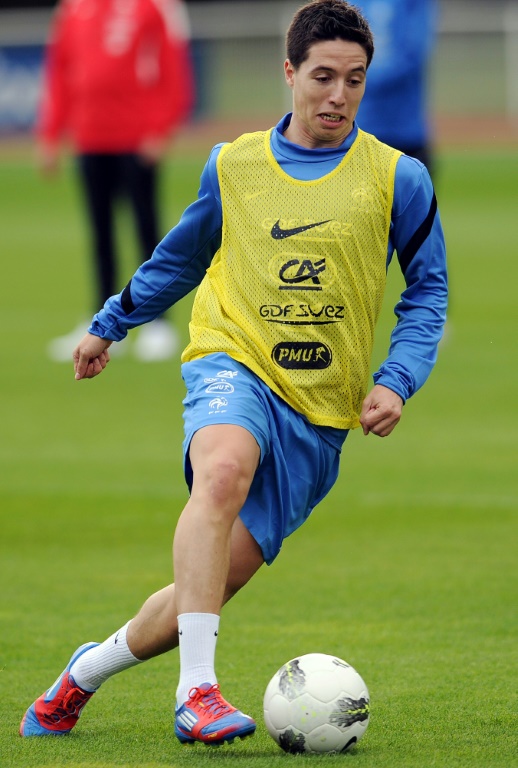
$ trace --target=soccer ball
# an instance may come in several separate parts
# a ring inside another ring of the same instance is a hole
[[[268,732],[282,749],[290,753],[336,753],[345,752],[362,738],[369,724],[370,702],[369,694],[366,684],[352,666],[337,657],[320,653],[310,653],[291,660],[282,666],[273,677],[266,688],[264,699],[264,718]]]

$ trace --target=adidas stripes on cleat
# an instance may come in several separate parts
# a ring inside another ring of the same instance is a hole
[[[244,738],[253,734],[256,728],[256,724],[252,718],[242,713],[223,699],[220,692],[218,684],[211,685],[207,683],[190,690],[188,700],[175,710],[175,734],[182,744],[191,744],[198,741],[208,745],[220,745],[226,742],[231,742],[237,737]]]
[[[19,732],[22,737],[37,736],[62,735],[69,733],[76,724],[83,708],[94,693],[85,691],[77,686],[74,679],[70,673],[70,669],[75,661],[84,653],[91,648],[95,647],[99,644],[91,642],[80,646],[72,656],[66,668],[51,688],[38,698],[27,710],[21,722]]]

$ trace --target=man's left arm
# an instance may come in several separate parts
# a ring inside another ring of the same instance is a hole
[[[389,434],[399,421],[403,404],[425,383],[436,361],[438,344],[441,339],[446,318],[447,298],[447,276],[445,242],[433,186],[427,170],[417,161],[402,155],[397,166],[391,233],[391,242],[397,253],[406,286],[395,309],[398,321],[392,333],[389,355],[374,375],[375,386],[365,400],[361,421],[365,433],[372,432],[381,436]]]

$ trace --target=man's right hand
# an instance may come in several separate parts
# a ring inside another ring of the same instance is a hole
[[[76,380],[95,377],[103,371],[110,359],[108,348],[113,342],[108,339],[103,339],[95,335],[87,333],[76,347],[73,353],[75,376]]]

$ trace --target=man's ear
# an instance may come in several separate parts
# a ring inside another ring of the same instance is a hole
[[[289,60],[290,59],[286,59],[284,63],[284,69],[285,77],[287,84],[292,88],[293,84],[295,69]]]

